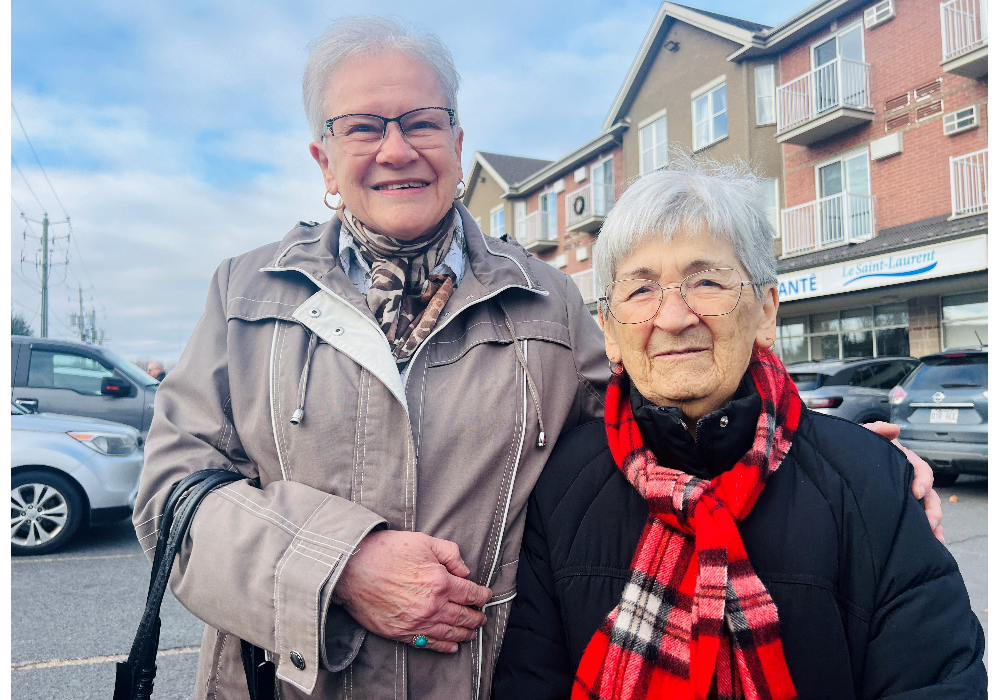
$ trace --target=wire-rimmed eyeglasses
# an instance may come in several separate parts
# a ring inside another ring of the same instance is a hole
[[[645,279],[629,279],[617,280],[609,284],[600,300],[605,303],[615,320],[623,324],[635,324],[647,322],[656,316],[662,304],[665,289],[677,289],[683,301],[693,313],[699,316],[721,316],[732,312],[738,306],[744,286],[756,284],[754,282],[741,280],[739,271],[731,268],[717,268],[696,272],[684,278],[679,284],[663,286],[656,281]]]
[[[435,148],[446,145],[453,135],[455,123],[455,110],[443,107],[428,107],[408,111],[394,118],[389,118],[377,115],[360,113],[346,114],[329,119],[325,123],[326,129],[335,139],[338,145],[346,152],[353,155],[366,155],[377,151],[386,135],[389,123],[397,123],[403,136],[414,148],[423,149]]]

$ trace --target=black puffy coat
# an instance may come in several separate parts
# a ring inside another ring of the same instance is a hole
[[[791,677],[802,700],[985,698],[984,636],[953,557],[933,536],[921,506],[911,495],[912,469],[900,451],[875,433],[843,420],[805,410],[790,451],[739,528],[750,560],[775,603],[779,616],[784,652]],[[593,421],[562,436],[530,498],[517,578],[517,590],[496,672],[492,696],[497,700],[543,700],[569,697],[576,667],[595,630],[619,601],[648,512],[647,505],[612,461],[603,423]],[[660,460],[706,479],[731,467],[751,446],[761,400],[746,377],[734,402],[699,421],[697,443],[688,435],[677,409],[654,407],[632,391],[632,405],[644,440]]]

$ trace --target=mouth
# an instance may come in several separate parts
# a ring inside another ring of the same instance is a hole
[[[387,192],[420,189],[428,187],[430,183],[426,181],[418,180],[409,180],[407,181],[401,181],[381,183],[373,187],[374,191]]]
[[[710,348],[704,347],[690,347],[679,349],[669,350],[657,353],[654,357],[669,359],[686,359],[696,356],[701,353],[708,352]]]

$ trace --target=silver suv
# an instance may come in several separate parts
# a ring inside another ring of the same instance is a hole
[[[152,419],[154,398],[159,382],[134,365],[104,347],[72,341],[11,335],[12,387],[12,401],[28,411],[84,416],[131,425],[145,437]]]
[[[909,374],[918,364],[918,360],[910,357],[881,357],[821,361],[789,365],[787,369],[796,386],[803,401],[808,408],[823,413],[837,416],[856,423],[864,423],[874,421],[890,421],[889,392]]]

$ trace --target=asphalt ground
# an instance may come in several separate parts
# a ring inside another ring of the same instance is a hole
[[[13,558],[11,567],[12,697],[21,700],[109,700],[112,694],[116,662],[127,656],[144,604],[150,569],[128,521],[83,532],[63,550],[46,556]],[[944,503],[946,544],[962,570],[972,606],[986,630],[987,624],[987,479],[964,476],[953,487],[938,489]],[[154,694],[155,700],[185,700],[192,695],[202,625],[168,593],[162,608],[161,654]]]

